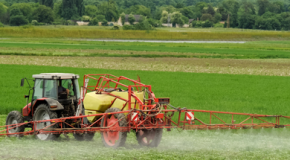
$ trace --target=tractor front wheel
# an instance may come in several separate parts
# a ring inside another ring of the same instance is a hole
[[[6,133],[15,133],[24,132],[25,128],[25,126],[24,125],[18,126],[14,124],[24,123],[24,121],[23,117],[21,113],[17,111],[13,111],[9,113],[6,119],[6,125],[11,125],[13,126],[8,126],[7,128],[8,132]],[[21,135],[8,135],[8,137],[17,136],[23,136]],[[9,129],[10,128],[12,129]]]
[[[53,119],[57,119],[58,117],[56,112],[54,112],[50,111],[47,105],[43,104],[42,104],[38,106],[34,113],[33,120],[35,121],[48,120]],[[58,124],[52,125],[53,124],[49,121],[46,122],[36,123],[34,127],[35,130],[40,130],[47,127],[50,128],[57,128]],[[38,134],[37,133],[36,137],[41,140],[52,140],[57,138],[58,136],[59,138],[59,134],[40,134],[42,133]],[[50,126],[51,125],[53,126]],[[51,127],[48,127],[49,126]]]
[[[127,121],[125,115],[122,113],[118,113],[120,114],[109,114],[103,117],[101,124],[102,129],[108,129],[108,131],[101,132],[101,135],[103,143],[106,147],[115,148],[119,147],[124,145],[127,137],[127,131],[121,131],[121,128],[119,127],[123,127],[127,126]],[[110,108],[104,113],[120,112],[121,110],[117,108]]]
[[[161,129],[157,128],[159,129],[145,130],[140,130],[137,132],[136,133],[137,140],[139,144],[139,145],[143,146],[152,147],[158,147],[158,145],[159,145],[162,138],[163,129]]]

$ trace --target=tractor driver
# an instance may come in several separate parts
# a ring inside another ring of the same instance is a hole
[[[69,94],[69,89],[64,88],[61,84],[61,81],[59,81],[58,88],[58,95],[60,96],[62,94],[66,93],[67,97]]]

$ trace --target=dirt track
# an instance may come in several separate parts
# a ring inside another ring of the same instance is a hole
[[[55,56],[51,57],[47,56],[0,56],[0,64],[10,64],[31,65],[54,66],[76,67],[79,68],[100,68],[107,69],[130,70],[140,70],[159,71],[182,72],[209,73],[234,74],[264,75],[285,76],[290,76],[290,60],[286,59],[278,59],[256,60],[224,59],[213,59],[183,58],[128,58],[106,57],[59,57]]]

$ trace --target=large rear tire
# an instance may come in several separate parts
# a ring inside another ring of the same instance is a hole
[[[163,130],[162,128],[157,128],[159,129],[145,130],[140,130],[137,132],[136,133],[137,140],[140,146],[154,147],[158,147],[158,146],[160,143],[162,138]]]
[[[24,123],[24,121],[23,117],[21,113],[17,111],[13,111],[9,113],[6,119],[6,125],[12,125],[22,123]],[[7,133],[15,133],[24,132],[25,128],[25,126],[23,125],[19,126],[11,126],[7,127],[8,131]],[[24,136],[20,134],[21,135],[8,135],[8,137]],[[10,128],[12,128],[12,129],[8,129]]]
[[[117,148],[122,146],[125,144],[127,136],[127,131],[107,131],[105,132],[101,132],[101,135],[103,143],[106,147],[113,148]],[[106,116],[108,117],[104,117],[101,122],[101,127],[109,129],[112,129],[117,130],[121,128],[119,127],[123,127],[127,126],[127,121],[125,115],[122,113],[118,113],[120,114],[108,115]],[[110,108],[104,113],[120,112],[121,110],[117,108]]]
[[[42,104],[38,106],[34,113],[33,120],[33,121],[48,120],[53,119],[57,119],[58,117],[56,112],[54,112],[50,111],[47,105],[43,104]],[[57,134],[37,134],[36,137],[41,140],[53,140],[59,137],[61,135]],[[38,123],[34,126],[35,130],[43,129],[44,128],[52,124],[51,122],[45,122],[41,123]],[[50,127],[48,128],[56,128],[59,126],[56,124]]]

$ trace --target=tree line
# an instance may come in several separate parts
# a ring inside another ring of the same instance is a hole
[[[91,25],[99,25],[99,21],[104,25],[109,24],[106,22],[115,22],[121,17],[123,25],[125,22],[125,16],[129,14],[129,23],[136,27],[135,29],[158,27],[165,23],[170,23],[181,26],[188,24],[192,27],[225,27],[251,29],[276,30],[290,30],[290,0],[257,0],[253,1],[241,0],[142,0],[144,1],[136,0],[0,0],[0,19],[1,23],[14,26],[29,24],[39,25],[50,24],[72,24],[77,20],[87,21]],[[134,23],[135,19],[134,15],[141,15],[138,25]]]

